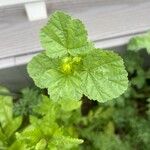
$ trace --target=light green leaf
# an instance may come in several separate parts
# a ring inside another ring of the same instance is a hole
[[[104,102],[108,100],[110,100],[117,97],[123,93],[127,88],[128,83],[127,74],[127,73],[124,66],[123,61],[120,56],[119,57],[116,53],[109,51],[104,51],[99,49],[95,49],[92,54],[86,56],[83,61],[84,69],[84,70],[81,75],[83,83],[83,88],[84,94],[90,98],[90,99],[97,100],[100,102]]]
[[[78,100],[82,97],[81,84],[81,80],[79,74],[76,72],[75,72],[72,74],[65,74],[60,71],[52,69],[51,69],[45,73],[45,80],[43,81],[47,82],[44,84],[47,84],[49,94],[51,99],[55,100],[64,99],[69,99]]]
[[[42,95],[42,100],[41,101],[37,106],[36,108],[35,106],[34,112],[41,114],[42,116],[47,114],[50,113],[51,113],[51,116],[55,115],[56,109],[55,111],[54,104],[52,101],[52,100],[49,99],[49,97]],[[54,111],[54,115],[53,113]]]
[[[38,104],[36,109],[34,109],[34,113],[35,112],[43,116],[47,115],[51,116],[49,118],[49,122],[53,122],[56,118],[57,116],[58,108],[57,110],[58,103],[55,104],[55,102],[51,100],[46,96],[43,95],[42,97],[42,101]],[[30,122],[37,122],[32,120],[34,120],[34,118],[32,117],[30,117]]]
[[[49,58],[54,58],[63,56],[69,53],[69,54],[74,55],[86,53],[90,51],[92,49],[93,45],[92,43],[88,41],[87,36],[87,31],[86,31],[84,26],[80,20],[71,18],[70,16],[62,12],[57,11],[57,12],[52,15],[49,21],[45,27],[43,27],[40,33],[41,43],[43,47],[46,51],[47,56],[51,57]]]
[[[128,50],[137,51],[138,51],[142,49],[147,49],[147,51],[150,55],[150,32],[145,34],[137,36],[136,36],[132,38],[131,39],[128,44]]]
[[[12,118],[12,104],[13,106],[12,102],[12,98],[11,96],[1,95],[0,96],[0,122],[2,126],[3,126],[9,122]],[[10,94],[10,93],[6,88],[2,87],[0,87],[0,92],[3,94]]]
[[[45,139],[41,139],[36,145],[35,150],[45,150],[47,145],[47,141]]]
[[[13,118],[12,120],[8,122],[6,126],[4,126],[4,130],[5,136],[6,134],[8,139],[11,135],[12,137],[12,135],[20,126],[22,122],[22,117],[21,116],[19,117]]]
[[[66,100],[62,100],[59,102],[61,106],[64,111],[70,111],[80,108],[81,106],[82,101],[68,100],[64,99]]]
[[[31,125],[27,127],[21,134],[21,135],[20,139],[24,139],[23,140],[28,142],[26,143],[31,143],[29,144],[34,145],[43,137],[43,133],[39,130],[41,129],[37,127],[37,128]]]
[[[8,149],[9,150],[29,150],[23,142],[19,141],[15,141]]]
[[[65,136],[57,135],[53,137],[52,142],[51,144],[54,145],[56,145],[57,149],[61,149],[62,147],[66,150],[70,150],[72,148],[76,147],[80,144],[83,143],[83,140],[75,138],[70,137],[68,136],[69,137]]]
[[[28,72],[30,76],[31,77],[32,77],[36,85],[41,88],[45,88],[45,85],[43,85],[43,74],[49,69],[53,68],[56,64],[55,60],[53,58],[53,60],[46,56],[45,52],[43,52],[34,57],[33,58],[30,62],[27,67]]]

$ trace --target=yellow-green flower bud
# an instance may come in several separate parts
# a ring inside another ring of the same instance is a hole
[[[67,73],[71,73],[72,67],[73,66],[69,63],[64,63],[62,66],[62,70],[63,72],[69,74]]]

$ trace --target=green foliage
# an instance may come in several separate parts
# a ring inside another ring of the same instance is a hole
[[[10,96],[6,96],[0,95],[0,121],[2,126],[8,123],[9,121],[10,119],[11,121],[12,115],[12,108],[13,104],[12,101],[12,97]],[[9,94],[9,92],[6,88],[2,87],[0,87],[0,92]]]
[[[150,98],[147,99],[148,105],[148,107],[147,114],[150,120]]]
[[[52,101],[47,97],[43,96],[42,102],[40,103],[39,104],[35,110],[42,117],[38,118],[33,116],[30,116],[30,124],[23,132],[19,133],[17,133],[17,139],[26,145],[31,150],[45,150],[60,149],[63,147],[64,150],[69,150],[76,147],[83,142],[82,141],[82,140],[75,138],[70,137],[70,135],[74,135],[73,131],[71,133],[67,130],[71,127],[62,125],[62,123],[58,123],[64,121],[60,119],[64,119],[63,115],[66,114],[71,114],[71,111],[75,109],[77,104],[79,108],[80,106],[78,101],[72,101],[72,108],[65,110],[63,109],[63,105],[56,103]],[[69,119],[70,115],[67,119]]]
[[[87,116],[82,117],[78,119],[79,124],[78,128],[78,132],[83,140],[84,138],[84,142],[81,146],[81,149],[104,150],[132,150],[136,149],[141,150],[150,150],[150,127],[149,129],[150,121],[150,100],[149,102],[150,94],[150,78],[149,74],[150,68],[143,68],[144,58],[141,57],[140,53],[128,51],[124,57],[125,66],[128,72],[130,81],[128,90],[121,96],[115,100],[100,104],[92,109]]]
[[[18,101],[14,103],[14,116],[20,116],[20,115],[24,116],[28,116],[30,114],[34,115],[33,108],[34,110],[34,106],[35,108],[37,104],[41,101],[41,97],[40,93],[38,89],[34,89],[26,88],[22,90],[21,93],[22,93],[21,97]]]
[[[101,50],[102,49],[95,49],[94,44],[88,40],[87,32],[84,26],[80,20],[74,19],[68,15],[62,12],[57,12],[53,13],[47,25],[42,28],[40,34],[41,43],[45,51],[41,53],[34,57],[28,65],[28,73],[33,79],[36,85],[41,88],[47,88],[50,96],[52,100],[56,101],[66,99],[80,100],[83,95],[85,95],[91,99],[96,100],[100,102],[104,102],[108,100],[115,98],[122,94],[127,88],[128,82],[127,77],[127,73],[125,70],[123,62],[120,56],[119,56],[113,52]]]
[[[13,109],[12,111],[13,107],[12,98],[11,96],[0,95],[0,149],[3,150],[7,149],[15,140],[15,138],[14,134],[16,130],[20,127],[22,121],[22,117],[20,116],[16,118],[13,118]],[[2,87],[0,87],[0,92],[2,92],[6,94],[10,94],[10,93],[6,88]],[[11,148],[10,150],[12,150]]]
[[[136,52],[142,49],[146,49],[149,55],[150,53],[150,32],[147,33],[142,35],[141,35],[133,37],[129,42],[128,46],[128,50],[131,50]]]
[[[84,97],[82,101],[76,101],[73,99],[63,99],[60,101],[53,101],[48,97],[40,94],[38,90],[27,88],[22,91],[22,95],[18,102],[12,103],[12,97],[6,95],[11,95],[7,89],[1,87],[0,91],[4,94],[0,98],[0,149],[5,150],[57,150],[61,149],[66,150],[76,149],[85,150],[132,150],[136,149],[141,150],[150,150],[150,130],[149,126],[150,122],[150,72],[149,68],[143,68],[144,61],[139,53],[128,51],[124,57],[125,65],[129,75],[130,80],[128,90],[121,96],[113,101],[109,101],[104,103],[96,103],[92,106],[85,106]],[[29,115],[29,123],[22,122],[21,116],[24,116],[25,114]],[[81,113],[83,107],[89,108],[89,113],[83,116]],[[87,65],[92,72],[91,64],[86,61]],[[20,116],[13,118],[13,106],[14,108],[14,113]],[[75,58],[74,61],[82,61],[78,58]],[[91,55],[92,59],[97,59],[98,55],[96,58]],[[105,67],[108,64],[104,61]],[[105,56],[109,58],[109,53]],[[97,63],[93,65],[97,68]],[[67,62],[71,60],[67,58]],[[98,54],[102,52],[95,52]]]
[[[62,12],[60,12],[58,11],[52,15],[50,20],[49,21],[46,26],[43,27],[40,33],[41,42],[43,47],[46,51],[47,56],[48,56],[51,58],[53,58],[65,56],[69,54],[73,56],[77,56],[79,54],[83,54],[87,53],[93,49],[93,45],[92,43],[88,41],[87,35],[87,31],[86,31],[84,26],[80,20],[71,18],[70,16]]]
[[[56,102],[52,101],[46,96],[41,95],[38,90],[28,88],[22,89],[22,98],[16,103],[18,104],[12,102],[12,97],[4,95],[0,96],[0,149],[3,150],[50,150],[54,149],[55,150],[63,148],[64,150],[77,149],[78,145],[82,143],[83,141],[79,139],[76,131],[74,127],[71,123],[72,123],[72,119],[73,113],[75,116],[79,114],[79,111],[75,111],[81,107],[81,101],[68,100],[64,101]],[[30,115],[29,125],[25,123],[21,116],[25,115]],[[1,87],[0,90],[3,94],[11,95],[7,89]],[[13,103],[14,105],[14,112],[18,117],[13,118]],[[66,105],[66,101],[67,103],[69,105]]]

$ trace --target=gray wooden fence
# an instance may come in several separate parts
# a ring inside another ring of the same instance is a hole
[[[95,42],[97,47],[106,48],[120,46],[125,45],[132,36],[143,33],[150,30],[150,0],[47,0],[46,3],[48,15],[57,10],[63,10],[80,19],[84,22],[88,30],[90,39]],[[17,87],[19,88],[23,87],[30,82],[26,72],[25,65],[35,54],[42,50],[42,48],[39,42],[39,38],[38,36],[40,28],[46,23],[47,19],[32,22],[28,20],[25,11],[24,7],[21,3],[19,5],[0,7],[0,84],[4,84],[10,87]]]

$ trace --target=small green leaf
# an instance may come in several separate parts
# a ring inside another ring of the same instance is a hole
[[[24,141],[24,142],[29,144],[31,146],[35,146],[38,141],[40,141],[40,140],[43,136],[44,132],[43,134],[39,127],[35,127],[34,125],[29,125],[28,127],[24,129],[21,133],[17,135],[17,140],[20,141]]]
[[[42,100],[41,101],[34,110],[34,112],[35,112],[43,116],[50,114],[51,117],[49,118],[49,122],[51,122],[56,119],[57,113],[57,107],[55,106],[59,106],[58,105],[57,101],[55,105],[54,101],[50,100],[47,96],[42,95]],[[30,117],[30,121],[31,123],[32,121],[31,120],[33,120],[33,117]]]
[[[67,55],[65,54],[70,54],[74,56],[78,54],[81,54],[89,52],[92,49],[93,45],[92,43],[88,41],[87,35],[87,31],[86,31],[84,26],[80,20],[71,18],[70,16],[62,12],[60,12],[58,11],[52,15],[49,21],[45,27],[43,27],[40,33],[41,43],[43,47],[46,51],[47,56],[48,56],[51,58],[61,57]]]
[[[41,139],[36,145],[35,150],[45,150],[46,149],[47,143],[45,139]]]
[[[104,51],[99,49],[95,49],[92,54],[86,56],[83,61],[84,69],[81,76],[82,77],[83,85],[83,90],[84,94],[90,98],[90,99],[97,100],[100,102],[104,102],[108,100],[110,100],[117,97],[123,93],[127,88],[128,83],[127,74],[127,73],[124,66],[123,61],[120,56],[119,57],[116,53],[109,51]]]
[[[43,52],[34,57],[33,58],[30,62],[27,67],[28,72],[30,76],[31,77],[32,77],[36,85],[41,88],[45,88],[45,85],[43,85],[43,75],[47,70],[58,66],[54,66],[56,65],[56,63],[54,59],[53,60],[46,56],[45,52]]]
[[[0,122],[2,126],[3,126],[9,122],[12,118],[12,108],[13,104],[12,102],[12,98],[11,96],[1,95],[0,96]],[[7,88],[2,87],[0,87],[0,92],[6,94],[4,93],[9,94],[11,93],[6,89]]]
[[[7,150],[29,150],[23,142],[19,141],[15,141]]]
[[[3,144],[4,146],[5,141],[6,143],[7,136],[5,135],[2,127],[0,127],[0,149]]]
[[[82,97],[81,84],[81,80],[79,74],[76,72],[75,72],[72,74],[65,74],[60,71],[52,69],[51,69],[45,73],[45,84],[47,84],[49,94],[50,94],[51,99],[55,100],[64,99],[69,99],[78,100]]]
[[[25,88],[21,90],[21,95],[22,93],[21,97],[18,101],[14,103],[14,108],[13,106],[14,113],[13,113],[15,117],[18,116],[27,116],[33,114],[31,115],[36,115],[33,111],[33,110],[41,100],[40,90],[37,88]]]
[[[104,130],[105,133],[111,136],[112,135],[113,135],[115,131],[115,127],[113,122],[111,121],[109,121]]]
[[[70,150],[71,148],[75,148],[76,147],[80,144],[83,143],[83,140],[74,138],[68,136],[64,136],[56,135],[53,137],[52,144],[55,145],[56,145],[57,149],[61,149],[62,147],[66,150]]]
[[[70,111],[80,108],[81,106],[82,101],[68,100],[64,99],[66,100],[62,100],[61,99],[60,104],[63,110],[68,111]],[[67,104],[67,105],[66,106],[66,104]]]
[[[150,54],[150,32],[142,35],[136,36],[132,38],[131,39],[128,44],[128,50],[130,50],[135,51],[135,52],[140,50],[143,49],[147,49],[148,54]]]
[[[5,135],[7,135],[7,138],[10,138],[10,135],[11,137],[20,126],[22,122],[22,117],[20,116],[21,117],[17,117],[12,120],[8,122],[6,126],[4,126],[4,128],[5,132],[4,130]]]

